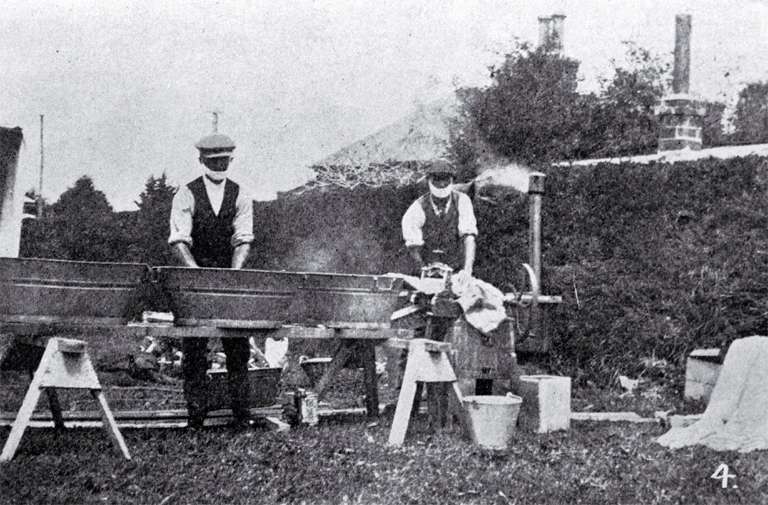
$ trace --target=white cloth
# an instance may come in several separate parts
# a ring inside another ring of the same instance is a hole
[[[265,341],[265,350],[264,355],[271,367],[285,367],[287,360],[287,354],[289,342],[287,338],[276,340],[268,336]]]
[[[407,210],[402,219],[402,232],[406,247],[415,246],[423,246],[424,242],[422,230],[426,220],[424,212],[419,200],[416,200]],[[459,216],[458,229],[459,236],[472,235],[478,235],[477,223],[471,200],[468,195],[460,192],[454,191],[458,196],[458,202],[457,204]]]
[[[504,304],[504,293],[489,283],[468,275],[463,271],[451,276],[451,291],[457,298],[457,302],[462,308],[465,318],[470,325],[485,334],[495,330],[507,316]],[[445,280],[438,278],[421,278],[400,274],[392,273],[386,275],[404,279],[405,282],[418,291],[430,295],[435,295],[445,290]]]
[[[460,273],[452,277],[452,292],[458,297],[457,302],[462,307],[465,318],[469,324],[481,332],[486,334],[496,329],[507,316],[504,304],[504,294],[497,288],[486,282],[468,275]]]
[[[768,337],[753,336],[733,341],[726,356],[719,376],[706,409],[699,421],[687,427],[674,428],[657,439],[659,444],[672,448],[679,448],[694,445],[704,445],[718,451],[732,451],[747,452],[768,448],[768,373]]]
[[[195,210],[194,197],[187,184],[180,186],[173,199],[170,220],[170,235],[168,241],[170,245],[180,242],[184,242],[192,247],[192,220]],[[241,185],[236,203],[236,215],[234,223],[234,232],[231,241],[233,247],[243,244],[250,243],[254,241],[253,226],[253,202]],[[216,184],[203,177],[206,191],[214,212],[218,215],[223,201],[224,189],[226,183]]]

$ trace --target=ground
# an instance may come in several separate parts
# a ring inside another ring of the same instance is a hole
[[[509,451],[497,455],[479,449],[458,429],[434,432],[423,414],[411,423],[403,447],[390,447],[387,442],[392,420],[390,412],[376,420],[354,415],[323,418],[318,426],[296,428],[283,433],[259,428],[237,432],[215,427],[196,433],[181,429],[126,429],[122,430],[133,459],[126,462],[114,451],[103,429],[70,429],[61,434],[49,429],[31,429],[25,434],[14,461],[0,468],[0,502],[9,504],[46,503],[123,503],[172,505],[186,503],[366,503],[396,504],[495,503],[586,503],[760,503],[768,499],[768,457],[763,451],[749,454],[719,453],[700,447],[671,451],[654,442],[667,429],[656,423],[573,422],[570,430],[541,435],[518,430]],[[617,387],[611,389],[583,388],[573,390],[573,411],[633,411],[650,418],[656,410],[701,411],[704,405],[683,402],[681,392],[661,383],[649,382],[628,393]],[[108,399],[114,410],[183,407],[178,378],[161,384],[135,380],[101,352],[105,342],[94,345]],[[339,406],[360,406],[362,399],[362,371],[345,370],[327,398]],[[10,371],[1,373],[0,404],[2,411],[17,409],[29,379],[24,373]],[[282,392],[308,380],[297,367],[290,365],[283,377]],[[85,409],[91,401],[87,395],[66,394],[65,408]],[[712,476],[724,464],[728,466],[728,487]],[[394,390],[384,378],[381,390],[384,401],[394,399]],[[0,443],[4,443],[10,428],[0,428]]]

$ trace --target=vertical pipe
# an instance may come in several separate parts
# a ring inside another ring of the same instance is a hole
[[[40,219],[42,218],[43,205],[42,193],[43,189],[43,176],[44,162],[43,125],[44,115],[40,114],[40,163],[39,182],[37,200],[36,204],[37,214],[37,218]]]
[[[540,172],[532,172],[529,176],[529,186],[528,193],[530,197],[530,223],[529,262],[535,273],[539,286],[541,281],[541,222],[542,196],[544,192],[544,183],[546,175]]]
[[[673,93],[678,94],[687,94],[689,90],[690,52],[690,40],[692,24],[691,15],[683,14],[678,14],[676,18],[675,46],[674,51],[673,84]]]
[[[218,121],[219,119],[217,110],[212,112],[213,118],[213,133],[218,133]]]
[[[540,310],[537,302],[541,289],[541,228],[542,196],[544,192],[544,188],[545,174],[538,172],[532,172],[529,176],[529,186],[528,191],[530,202],[530,222],[529,229],[530,233],[529,244],[529,262],[534,274],[535,280],[531,282],[531,292],[533,299],[530,308],[530,316],[529,335],[535,337],[540,337],[541,333]]]

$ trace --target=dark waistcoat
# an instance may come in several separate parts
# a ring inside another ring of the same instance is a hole
[[[431,204],[429,192],[420,198],[420,203],[425,215],[425,222],[422,230],[424,242],[422,253],[423,259],[427,265],[436,262],[444,263],[457,270],[462,268],[464,259],[463,244],[458,229],[459,216],[458,209],[458,194],[452,191],[450,206],[446,212],[438,215]]]
[[[192,240],[191,252],[199,266],[204,267],[230,268],[234,249],[231,244],[231,240],[234,233],[234,222],[236,214],[236,204],[239,192],[239,185],[228,179],[224,182],[225,186],[222,204],[218,216],[214,212],[207,194],[202,176],[201,177],[190,182],[188,186],[194,198],[194,211],[191,236]]]

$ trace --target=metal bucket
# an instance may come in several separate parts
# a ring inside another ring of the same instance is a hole
[[[147,265],[135,263],[110,263],[18,258],[0,258],[0,319],[4,322],[23,322],[61,324],[124,324],[127,320],[140,318],[142,310],[149,310],[144,295],[138,289],[149,284],[151,270]]]
[[[522,398],[512,395],[506,396],[468,396],[463,398],[463,403],[468,412],[470,421],[472,438],[474,442],[482,448],[494,451],[506,451],[516,432],[516,425],[522,402]]]
[[[211,268],[157,267],[157,277],[166,295],[177,326],[213,326],[225,328],[270,328],[293,322],[297,319],[297,297],[304,275],[289,272]]]

